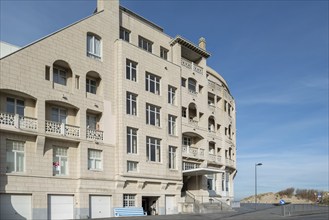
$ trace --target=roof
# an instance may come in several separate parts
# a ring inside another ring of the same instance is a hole
[[[190,49],[206,58],[210,57],[211,55],[210,53],[203,49],[197,46],[191,42],[178,35],[178,36],[175,37],[170,43],[171,46],[177,43],[178,43]]]
[[[184,176],[194,176],[210,174],[219,173],[224,173],[224,171],[222,170],[207,168],[195,168],[197,169],[183,170],[182,172]]]

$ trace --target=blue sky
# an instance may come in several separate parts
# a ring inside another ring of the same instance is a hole
[[[244,0],[238,1],[202,0],[178,1],[122,0],[120,4],[164,28],[165,32],[172,37],[180,35],[196,43],[201,36],[206,37],[207,49],[212,55],[208,60],[208,65],[215,69],[225,78],[236,101],[237,119],[237,157],[238,173],[235,180],[235,198],[240,199],[254,193],[254,163],[262,162],[264,166],[258,167],[258,192],[275,192],[289,187],[328,190],[328,80],[328,1],[306,0],[293,0],[259,1]],[[96,0],[60,1],[1,0],[1,40],[21,47],[91,14],[96,6]]]

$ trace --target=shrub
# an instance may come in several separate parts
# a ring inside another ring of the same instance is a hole
[[[286,196],[289,198],[291,198],[294,194],[295,189],[293,187],[289,187],[291,188],[288,188],[284,190],[278,192],[277,195],[278,193],[281,197]]]

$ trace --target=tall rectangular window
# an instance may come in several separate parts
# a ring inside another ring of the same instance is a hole
[[[58,84],[65,85],[66,87],[67,83],[67,71],[64,69],[59,68],[55,67],[53,67],[53,82]]]
[[[130,115],[137,115],[137,95],[129,92],[127,92],[126,95],[126,113]]]
[[[192,139],[189,137],[183,136],[182,143],[183,141],[182,145],[183,143],[183,146],[191,146],[192,144]]]
[[[97,117],[96,115],[88,114],[87,113],[86,121],[87,129],[96,130],[97,121]]]
[[[93,34],[90,34],[90,32],[87,36],[87,56],[98,59],[102,58],[101,57],[101,38]]]
[[[126,79],[137,82],[137,63],[133,61],[127,59],[126,62]]]
[[[25,104],[23,100],[7,97],[6,102],[6,111],[7,113],[16,114],[20,114],[18,115],[24,116],[24,114]]]
[[[126,29],[122,27],[120,27],[120,39],[124,40],[128,42],[130,41],[130,31],[129,31]]]
[[[147,157],[148,161],[160,162],[161,161],[161,157],[160,153],[161,151],[160,146],[161,140],[156,138],[150,137],[145,138],[147,139],[146,149]]]
[[[54,147],[53,152],[53,175],[57,176],[58,175],[68,175],[68,156],[67,152],[68,150],[67,148],[59,147]]]
[[[88,169],[91,170],[101,170],[102,168],[102,151],[100,150],[88,149]]]
[[[132,161],[127,161],[127,172],[137,172],[138,171],[137,166],[138,166],[138,162]]]
[[[75,87],[76,89],[80,89],[80,76],[76,75],[75,78]]]
[[[176,135],[176,119],[177,117],[172,115],[168,115],[168,134],[172,135]]]
[[[123,197],[123,207],[135,207],[135,195],[133,194],[124,194]]]
[[[169,146],[169,169],[177,169],[176,160],[176,150],[177,148],[173,146]]]
[[[151,42],[151,41],[144,38],[140,36],[139,37],[139,47],[149,52],[152,52],[152,48],[153,42]]]
[[[137,154],[137,129],[129,127],[127,127],[127,153],[133,154]]]
[[[160,57],[166,60],[168,59],[168,50],[162,47],[160,47]]]
[[[97,88],[97,84],[96,80],[90,78],[86,78],[86,92],[96,94]]]
[[[25,165],[25,161],[24,142],[19,141],[7,140],[6,141],[6,155],[7,171],[8,173],[15,172],[24,172]]]
[[[168,88],[168,103],[174,105],[176,104],[176,90],[178,90],[174,87],[169,85]]]
[[[227,193],[229,190],[229,174],[227,171],[226,173],[225,177],[226,175],[225,180],[225,187]]]
[[[51,120],[55,122],[62,123],[66,124],[67,111],[64,109],[56,107],[53,107],[51,110]]]
[[[146,124],[153,125],[159,127],[160,127],[160,107],[154,106],[155,105],[146,104]]]
[[[145,81],[146,91],[148,91],[158,95],[160,95],[160,79],[161,79],[160,77],[150,73],[146,73],[145,77]]]

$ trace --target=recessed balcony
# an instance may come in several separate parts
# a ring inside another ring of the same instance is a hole
[[[204,149],[193,147],[187,146],[183,146],[182,149],[182,155],[186,157],[194,158],[199,159],[204,159],[205,155],[205,153]]]
[[[29,117],[20,115],[18,114],[4,113],[0,112],[0,125],[4,125],[9,127],[16,128],[24,130],[37,131],[37,126],[38,122],[36,118]]]
[[[76,126],[53,121],[46,121],[45,128],[45,132],[48,134],[59,135],[77,138],[75,137],[80,137],[80,127]]]

